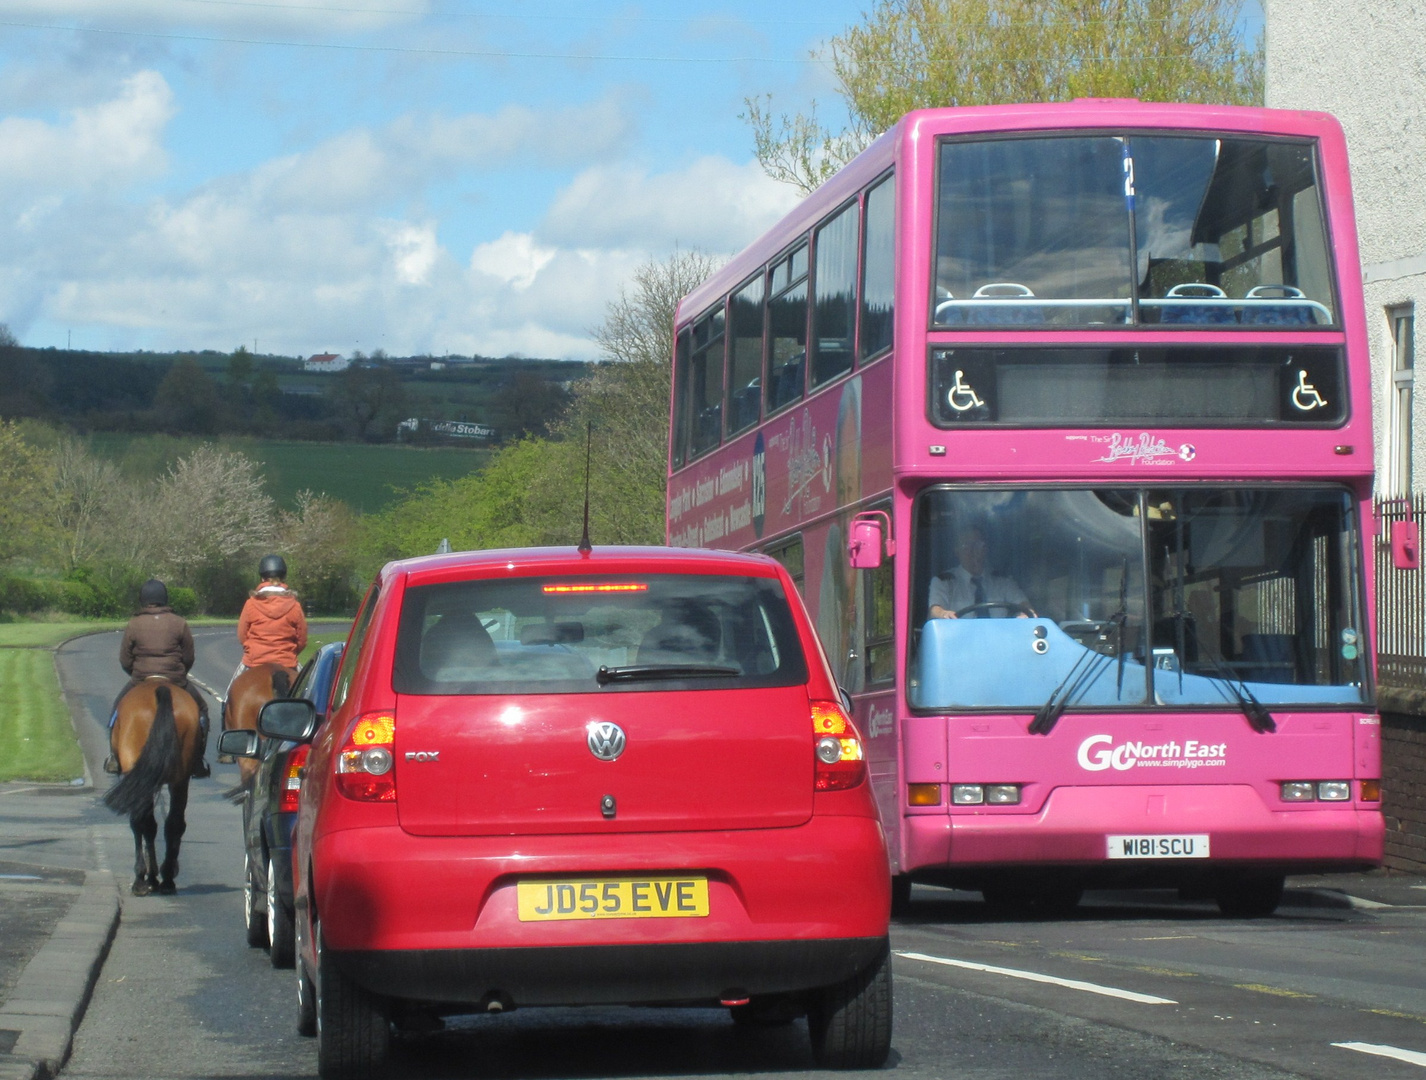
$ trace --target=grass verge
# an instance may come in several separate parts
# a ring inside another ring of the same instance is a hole
[[[41,647],[0,649],[0,780],[22,780],[52,782],[70,781],[84,776],[84,763],[60,689],[50,649]]]

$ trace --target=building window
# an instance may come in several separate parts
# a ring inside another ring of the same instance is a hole
[[[1387,314],[1392,337],[1391,366],[1391,383],[1388,394],[1387,437],[1385,451],[1385,489],[1389,494],[1408,495],[1412,489],[1412,396],[1414,377],[1414,307],[1410,305],[1388,308]]]

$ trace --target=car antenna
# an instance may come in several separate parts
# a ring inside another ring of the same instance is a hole
[[[582,555],[587,555],[593,552],[589,534],[589,514],[590,464],[592,445],[592,421],[587,421],[587,437],[584,506],[583,507],[583,532],[577,549]]]

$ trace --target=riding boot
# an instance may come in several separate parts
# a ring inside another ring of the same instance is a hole
[[[191,778],[208,778],[211,774],[211,768],[205,759],[207,742],[209,733],[209,719],[205,710],[199,716],[199,732],[198,736],[199,752],[195,758],[191,770]]]

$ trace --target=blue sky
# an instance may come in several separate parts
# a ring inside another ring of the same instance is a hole
[[[26,345],[95,349],[250,348],[298,356],[320,351],[593,357],[589,334],[636,265],[684,246],[732,254],[785,212],[796,194],[761,175],[741,113],[745,97],[770,92],[777,108],[797,111],[815,98],[827,118],[837,118],[837,101],[827,68],[809,58],[869,6],[862,0],[645,0],[641,3],[550,0],[0,0],[0,317]]]

